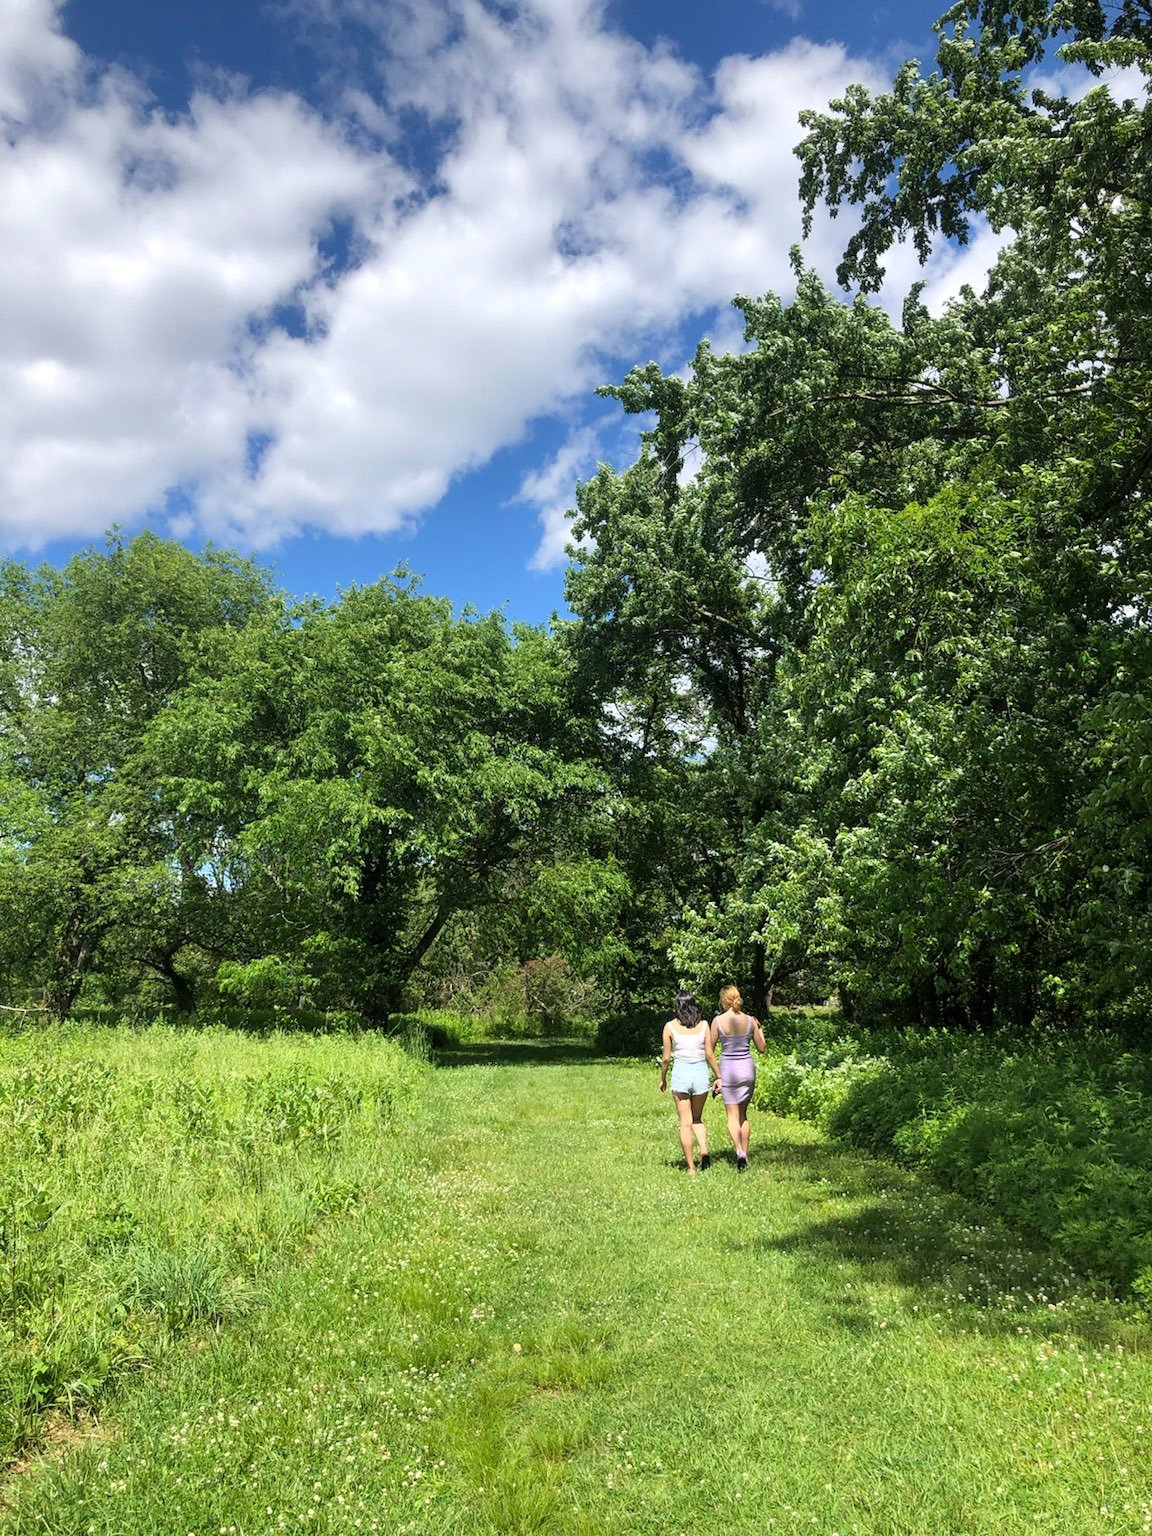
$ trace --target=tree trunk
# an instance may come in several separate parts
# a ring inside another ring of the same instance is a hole
[[[60,1023],[69,1017],[83,981],[83,973],[74,971],[64,971],[56,974],[45,992],[45,1006],[49,1015]]]
[[[190,979],[179,970],[169,961],[162,971],[172,988],[176,1009],[180,1014],[190,1014],[195,1012],[195,998],[193,985]]]
[[[936,981],[934,977],[929,976],[922,979],[917,989],[916,1001],[920,1022],[930,1028],[937,1027],[940,1021],[940,1007]]]
[[[431,948],[454,910],[450,903],[446,902],[438,907],[416,944],[406,953],[393,955],[390,960],[385,957],[389,972],[387,978],[372,995],[363,1014],[375,1028],[387,1028],[391,1014],[397,1011],[404,987],[414,971]]]
[[[765,948],[763,943],[758,941],[753,944],[752,953],[752,1013],[757,1017],[765,1017],[770,1003],[767,989]]]
[[[53,978],[45,992],[45,1004],[50,1016],[62,1021],[70,1015],[90,964],[97,939],[86,934],[82,915],[79,910],[74,910],[66,923],[59,940],[53,971]]]
[[[986,941],[979,946],[974,962],[971,983],[971,992],[969,1008],[974,1028],[988,1031],[994,1026],[996,1010],[995,959],[991,944]]]

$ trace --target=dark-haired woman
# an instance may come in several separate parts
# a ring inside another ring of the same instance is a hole
[[[710,1084],[710,1074],[719,1075],[708,1029],[692,993],[680,993],[675,1000],[675,1017],[664,1025],[660,1080],[660,1091],[664,1092],[668,1085],[669,1067],[671,1063],[671,1089],[677,1107],[680,1140],[689,1173],[695,1174],[694,1137],[699,1149],[701,1170],[710,1166],[706,1130],[701,1119]]]
[[[709,1032],[711,1049],[720,1048],[719,1086],[725,1105],[729,1133],[736,1153],[738,1172],[747,1171],[750,1132],[747,1111],[755,1085],[756,1069],[750,1047],[753,1042],[762,1055],[767,1048],[760,1021],[742,1011],[742,997],[737,987],[729,985],[721,989],[720,1002],[725,1011],[713,1019]]]

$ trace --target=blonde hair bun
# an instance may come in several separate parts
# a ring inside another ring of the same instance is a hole
[[[722,988],[720,994],[720,1002],[725,1009],[736,1011],[741,1011],[743,1001],[739,989],[734,985],[729,985]]]

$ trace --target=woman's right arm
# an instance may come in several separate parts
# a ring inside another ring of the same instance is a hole
[[[766,1041],[760,1021],[753,1017],[753,1037],[757,1048],[762,1054],[766,1052]]]

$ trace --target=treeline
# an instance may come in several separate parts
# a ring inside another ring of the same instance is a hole
[[[399,576],[327,604],[290,604],[247,562],[143,538],[82,556],[61,572],[5,568],[3,594],[1,956],[7,1000],[35,997],[60,1014],[88,995],[119,1001],[156,987],[177,1007],[228,999],[250,1006],[345,1008],[378,1020],[413,1001],[494,999],[559,1016],[577,998],[591,1011],[622,1011],[685,980],[704,991],[736,974],[754,999],[837,995],[849,1013],[964,1024],[1141,1019],[1152,999],[1152,573],[1150,348],[1152,344],[1150,22],[1142,5],[988,6],[973,2],[948,12],[932,76],[909,63],[881,97],[857,88],[805,122],[801,184],[809,213],[855,207],[840,279],[860,296],[841,303],[796,259],[796,298],[739,299],[748,345],[738,356],[699,351],[687,380],[648,364],[607,392],[649,422],[637,463],[579,486],[568,600],[576,619],[544,632],[452,610]],[[988,278],[933,314],[913,289],[898,322],[871,300],[893,244],[962,240],[989,225],[1002,239]],[[1052,50],[1084,76],[1055,96],[1032,79]]]
[[[4,627],[4,861],[0,881],[5,989],[9,997],[38,996],[58,1016],[85,1001],[163,1000],[186,1012],[201,1004],[352,1012],[383,1022],[439,945],[440,979],[449,985],[462,946],[485,971],[498,956],[530,961],[568,947],[580,918],[562,913],[574,878],[578,903],[605,903],[578,959],[588,965],[613,931],[611,870],[581,874],[595,845],[595,809],[601,796],[590,723],[570,708],[569,666],[556,639],[538,630],[509,630],[499,616],[461,616],[401,578],[351,590],[333,605],[288,602],[248,563],[223,552],[199,555],[146,534],[75,558],[61,571],[6,567],[0,604]],[[487,910],[490,928],[468,923]]]

